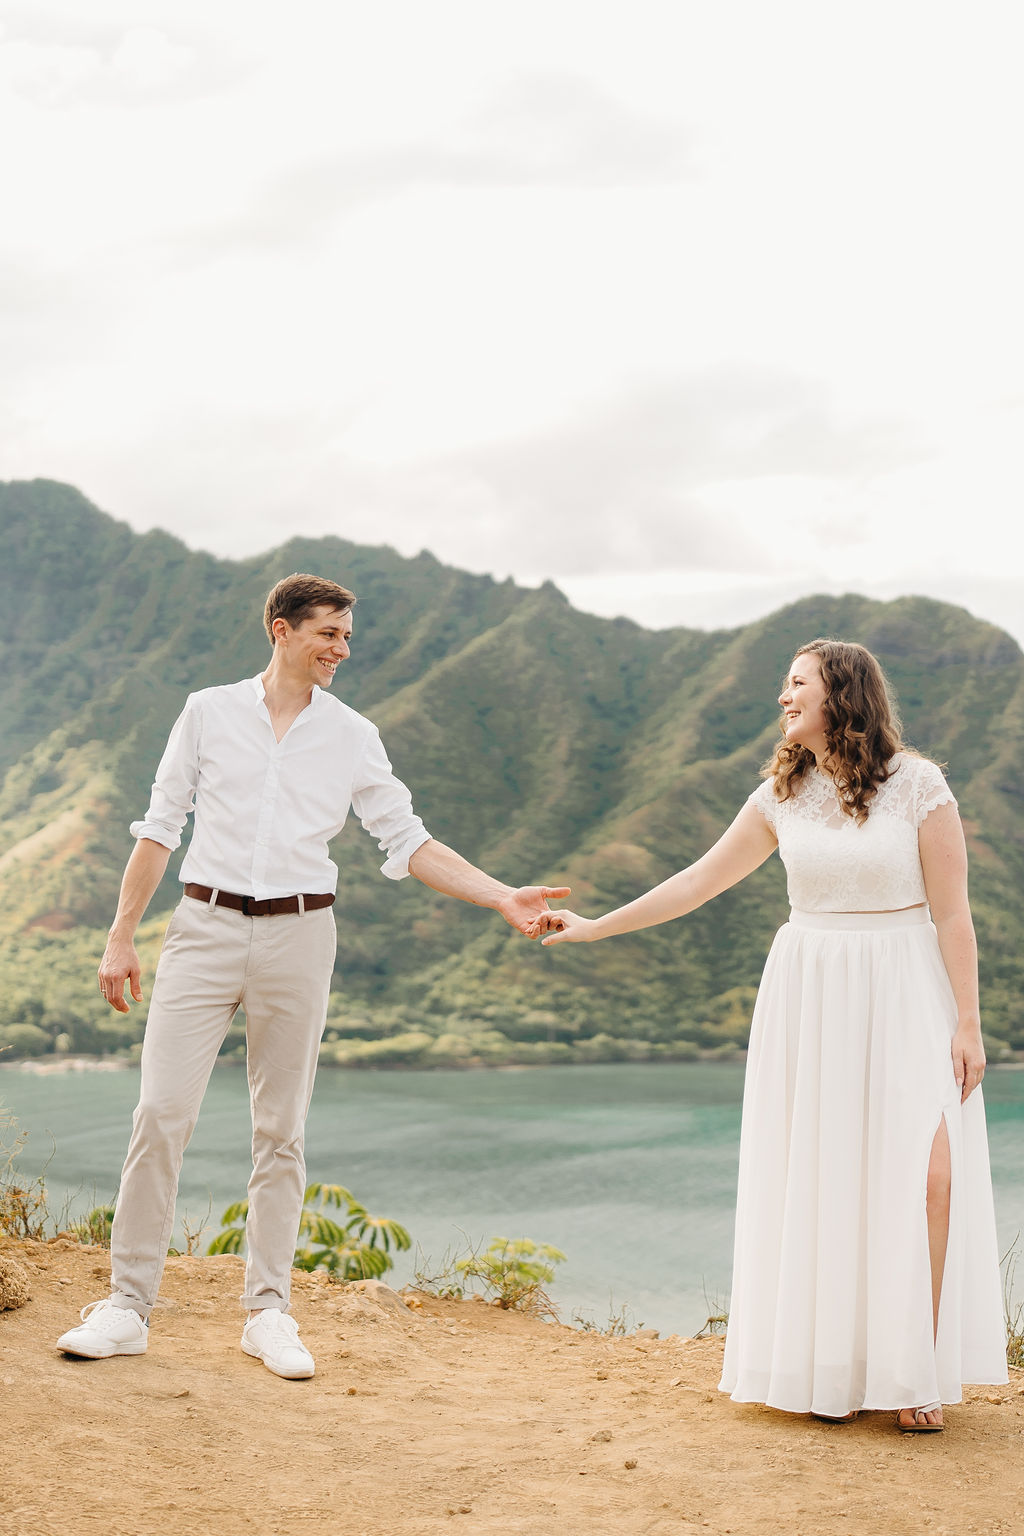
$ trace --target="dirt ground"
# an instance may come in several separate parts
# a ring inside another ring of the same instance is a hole
[[[346,1288],[296,1273],[292,1307],[318,1363],[315,1379],[282,1381],[239,1350],[241,1260],[231,1257],[170,1259],[147,1355],[92,1362],[62,1356],[53,1343],[85,1304],[107,1293],[108,1254],[64,1239],[38,1244],[0,1238],[0,1254],[28,1272],[30,1301],[0,1314],[0,1532],[25,1536],[302,1536],[322,1529],[344,1536],[427,1536],[502,1532],[538,1536],[812,1536],[816,1533],[1019,1533],[1024,1523],[1024,1372],[1012,1372],[1009,1389],[969,1389],[963,1406],[947,1409],[944,1435],[900,1435],[890,1414],[869,1414],[844,1427],[732,1403],[716,1391],[722,1345],[719,1339],[608,1337],[522,1317],[476,1301],[447,1302],[411,1293],[406,1300],[376,1281]]]

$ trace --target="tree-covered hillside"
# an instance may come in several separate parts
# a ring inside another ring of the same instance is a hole
[[[125,1020],[103,1011],[94,972],[130,842],[127,822],[142,813],[163,740],[188,690],[258,672],[268,656],[260,616],[267,589],[285,573],[306,568],[344,582],[358,593],[353,651],[333,690],[374,720],[430,831],[491,872],[512,882],[567,881],[584,912],[626,899],[703,852],[748,794],[776,736],[778,683],[798,645],[823,632],[863,641],[881,656],[898,693],[910,742],[946,764],[962,809],[972,854],[972,894],[982,947],[986,1028],[994,1052],[1024,1048],[1024,656],[1009,636],[960,609],[925,599],[809,598],[735,631],[651,630],[576,612],[553,586],[531,591],[443,566],[426,551],[415,558],[334,538],[294,540],[251,561],[219,561],[159,532],[141,535],[101,513],[71,487],[40,481],[0,486],[0,597],[9,649],[0,682],[0,979],[0,1041],[19,1049],[111,1050],[139,1040],[145,1010]],[[421,1062],[640,1058],[743,1045],[762,958],[787,906],[778,858],[737,889],[681,922],[595,947],[544,950],[515,936],[492,914],[438,898],[411,879],[397,886],[378,875],[379,851],[355,823],[340,836],[339,955],[326,1055],[342,1061]],[[175,859],[143,933],[149,972],[177,889]]]

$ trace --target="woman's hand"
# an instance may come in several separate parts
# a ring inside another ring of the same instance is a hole
[[[961,1103],[965,1101],[982,1080],[985,1072],[986,1058],[980,1030],[974,1026],[961,1025],[954,1034],[951,1050],[955,1080],[961,1091]]]
[[[556,931],[551,931],[541,941],[543,946],[565,942],[575,943],[595,941],[599,936],[595,931],[596,925],[595,921],[581,917],[567,909],[554,909],[551,914],[549,921],[558,925]]]

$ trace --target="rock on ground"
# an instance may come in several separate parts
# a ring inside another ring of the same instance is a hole
[[[0,1310],[13,1310],[24,1305],[30,1298],[28,1273],[22,1264],[12,1258],[0,1255]]]

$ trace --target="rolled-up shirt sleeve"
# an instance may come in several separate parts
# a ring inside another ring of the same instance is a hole
[[[413,809],[409,789],[395,776],[377,731],[373,729],[369,734],[352,790],[352,805],[363,826],[378,842],[381,851],[386,851],[388,856],[380,870],[388,878],[398,880],[409,875],[409,859],[418,848],[432,838]]]
[[[172,728],[153,783],[150,804],[144,818],[130,823],[130,831],[134,837],[153,840],[172,851],[179,846],[186,819],[194,807],[198,775],[199,745],[199,711],[195,695],[190,695],[181,714]]]

